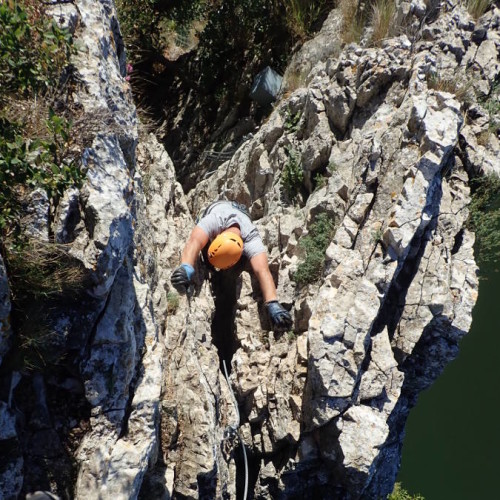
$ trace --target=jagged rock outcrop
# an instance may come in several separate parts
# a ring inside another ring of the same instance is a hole
[[[477,294],[476,268],[472,252],[473,236],[465,228],[469,198],[468,174],[481,169],[498,171],[500,164],[495,133],[485,147],[464,146],[465,133],[485,131],[477,121],[464,122],[466,106],[479,106],[476,96],[488,96],[498,74],[497,55],[488,66],[494,73],[485,75],[477,55],[482,52],[473,34],[480,30],[460,6],[455,6],[432,23],[433,44],[428,42],[424,26],[422,38],[410,39],[405,35],[382,42],[381,48],[346,47],[340,55],[317,63],[308,75],[309,85],[280,102],[267,122],[217,172],[188,195],[194,214],[216,194],[248,204],[266,238],[281,300],[295,312],[297,337],[289,346],[287,337],[269,338],[270,348],[263,349],[252,318],[259,314],[246,275],[236,308],[236,335],[239,346],[233,357],[232,381],[247,422],[243,426],[243,436],[260,470],[254,490],[259,498],[326,498],[334,492],[335,498],[378,498],[390,492],[399,467],[402,431],[409,410],[421,390],[431,384],[457,352],[459,339],[468,331]],[[298,242],[319,212],[326,212],[337,222],[335,236],[326,253],[326,268],[320,284],[302,290],[293,285],[294,272],[304,253]],[[283,172],[290,160],[290,150],[300,157],[305,179],[301,202],[288,206],[283,201]],[[467,96],[459,95],[466,68],[478,75]],[[441,90],[434,79],[455,83],[454,93]],[[499,11],[495,9],[479,22],[491,27]],[[473,162],[466,148],[480,149],[481,162]],[[327,177],[325,186],[314,186],[317,173]],[[498,31],[488,31],[492,45],[498,46]],[[453,46],[465,47],[460,56]]]
[[[378,48],[350,45],[340,51],[338,12],[331,13],[320,35],[293,58],[297,71],[309,60],[303,87],[282,98],[264,124],[220,168],[185,196],[168,155],[153,135],[140,132],[125,73],[125,57],[113,2],[80,0],[56,7],[56,17],[74,28],[81,47],[74,61],[80,83],[71,96],[95,131],[80,157],[88,175],[81,190],[68,190],[51,220],[48,214],[27,225],[48,240],[48,228],[86,268],[91,284],[84,295],[53,309],[53,331],[71,352],[75,374],[58,383],[53,378],[16,371],[3,378],[0,443],[9,447],[0,464],[0,488],[5,499],[42,488],[65,498],[237,498],[244,488],[242,442],[248,454],[251,494],[255,498],[381,498],[390,493],[398,470],[405,420],[420,391],[432,383],[458,351],[458,342],[469,329],[478,287],[472,235],[466,228],[470,173],[500,171],[498,137],[494,132],[485,137],[490,119],[484,104],[499,78],[500,12],[495,5],[476,23],[459,4],[445,7],[430,21],[421,2],[399,5],[409,34],[387,39]],[[294,332],[271,332],[257,285],[249,273],[211,275],[199,265],[193,288],[187,296],[175,295],[168,280],[199,210],[215,198],[230,198],[247,204],[269,250],[269,259],[281,302],[294,313]],[[322,279],[309,285],[297,285],[295,271],[306,256],[301,242],[322,212],[335,222],[335,232],[326,252]],[[0,355],[5,358],[12,338],[8,284],[0,261]],[[79,419],[63,414],[50,397],[55,388],[70,399],[78,397],[86,409]],[[297,158],[305,179],[295,195],[288,190],[283,174]],[[229,385],[222,370],[222,359],[230,372]],[[63,447],[70,433],[73,447]]]

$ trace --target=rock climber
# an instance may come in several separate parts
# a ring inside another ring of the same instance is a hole
[[[231,201],[217,201],[208,206],[202,213],[196,225],[192,231],[181,254],[181,265],[174,270],[171,277],[171,284],[181,293],[185,293],[191,284],[195,272],[194,267],[200,252],[203,260],[217,270],[227,270],[236,264],[242,255],[249,261],[251,268],[259,283],[265,304],[274,328],[289,329],[293,323],[290,313],[278,302],[276,288],[269,268],[266,249],[256,227],[252,223],[251,219],[245,206]]]

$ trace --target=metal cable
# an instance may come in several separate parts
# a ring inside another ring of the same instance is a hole
[[[236,411],[237,417],[237,424],[235,430],[241,444],[243,452],[245,472],[245,484],[244,491],[243,500],[247,500],[248,488],[248,464],[245,445],[238,431],[240,424],[240,415],[236,398],[230,382],[226,366],[225,360],[223,360],[223,365],[225,377],[227,382],[233,399],[233,403]]]

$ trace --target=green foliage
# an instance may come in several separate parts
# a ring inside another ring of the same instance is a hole
[[[300,285],[310,284],[320,279],[324,270],[325,258],[325,253],[330,243],[334,233],[334,222],[329,217],[327,213],[321,213],[316,218],[315,222],[312,224],[308,235],[304,237],[299,241],[299,245],[305,250],[306,254],[304,261],[300,263],[294,275],[293,279]]]
[[[396,483],[393,492],[388,496],[388,500],[424,500],[424,497],[419,494],[413,495],[409,493],[402,487],[401,483]]]
[[[332,2],[325,0],[319,0],[312,2],[309,0],[281,0],[279,3],[285,7],[286,17],[286,22],[291,32],[296,38],[304,40],[308,38],[313,32],[317,22],[328,7],[332,6]]]
[[[314,177],[314,179],[315,189],[319,189],[318,190],[326,186],[329,178],[319,173],[317,173]]]
[[[372,241],[373,243],[377,243],[382,240],[383,232],[384,232],[381,226],[379,228],[373,231],[371,237],[372,235]]]
[[[0,88],[0,100],[3,104],[0,114],[0,231],[14,225],[19,214],[22,198],[32,189],[43,188],[52,201],[56,201],[68,186],[81,184],[83,173],[71,162],[65,160],[70,127],[69,121],[59,116],[50,108],[37,138],[27,130],[38,116],[28,115],[22,106],[15,107],[22,100],[34,100],[33,94],[37,94],[39,100],[43,102],[45,92],[57,85],[60,73],[74,51],[71,34],[67,30],[59,28],[53,21],[46,18],[41,11],[32,6],[27,10],[22,7],[22,2],[9,1],[0,4],[0,77],[2,81]]]
[[[24,136],[22,126],[4,119],[0,119],[0,230],[14,223],[19,213],[22,197],[28,189],[42,188],[46,191],[50,200],[57,201],[67,187],[80,186],[83,181],[84,173],[73,161],[65,162],[64,157],[67,142],[69,138],[70,123],[63,118],[58,116],[50,109],[46,125],[51,137],[44,139],[31,139]]]
[[[116,5],[121,29],[129,55],[129,60],[135,64],[149,57],[155,59],[162,54],[171,41],[170,37],[174,37],[179,45],[183,46],[193,21],[197,20],[205,16],[212,3],[210,0],[198,0],[166,2],[162,0],[117,0]]]
[[[331,161],[330,161],[327,167],[327,170],[331,173],[333,173],[337,171],[338,170],[338,166],[333,160]]]
[[[121,31],[124,38],[125,44],[129,52],[129,60],[135,63],[146,55],[145,53],[158,51],[161,52],[159,45],[160,35],[159,29],[160,17],[160,13],[157,7],[158,1],[154,0],[116,0],[116,4]]]
[[[62,70],[68,66],[70,56],[75,50],[70,32],[60,27],[44,13],[43,2],[9,0],[0,3],[0,166],[0,248],[7,270],[12,303],[11,317],[15,344],[9,356],[14,364],[18,363],[23,368],[40,369],[61,359],[62,351],[55,346],[60,340],[51,325],[51,305],[53,300],[81,289],[86,278],[80,262],[70,256],[65,246],[24,240],[21,230],[21,219],[24,201],[32,190],[42,188],[47,194],[52,205],[51,214],[59,198],[67,187],[81,184],[84,175],[69,158],[68,145],[71,124],[68,119],[52,111],[48,94],[57,94]]]
[[[218,7],[211,10],[207,18],[207,23],[199,38],[199,61],[200,79],[203,90],[208,93],[213,93],[219,87],[233,88],[243,77],[241,68],[259,61],[276,64],[282,56],[281,48],[289,39],[283,19],[277,6],[266,0],[226,0],[218,3]],[[257,67],[252,72],[261,68]]]
[[[167,309],[168,313],[173,314],[176,312],[179,306],[179,295],[175,292],[171,292],[173,291],[167,293]]]
[[[500,179],[496,174],[475,178],[472,183],[472,200],[469,207],[470,212],[468,222],[468,226],[476,235],[476,249],[478,262],[479,266],[491,263],[498,262],[500,255]]]
[[[288,107],[285,112],[285,117],[284,128],[287,133],[293,133],[299,130],[300,126],[300,120],[302,116],[302,112],[303,111],[299,110],[295,113],[293,113]]]
[[[300,161],[300,156],[298,152],[292,148],[286,148],[287,157],[287,161],[284,166],[282,174],[282,185],[286,195],[290,200],[294,200],[300,192],[304,176],[303,170]]]
[[[39,14],[34,20],[29,19],[28,13],[18,2],[8,1],[0,4],[0,79],[2,83],[0,90],[0,97],[4,97],[8,93],[18,91],[23,92],[44,90],[54,85],[57,81],[63,68],[74,49],[70,32],[65,29],[59,28],[53,20],[49,20]]]

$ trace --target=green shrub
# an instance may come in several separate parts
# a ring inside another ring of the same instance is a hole
[[[160,0],[116,0],[118,17],[120,21],[120,26],[128,52],[129,59],[134,65],[148,57],[159,60],[169,45],[173,42],[180,46],[188,46],[189,35],[193,22],[205,16],[211,5],[210,0],[198,0],[167,2]]]
[[[0,119],[0,231],[15,224],[20,212],[22,198],[27,189],[41,188],[45,190],[50,200],[55,204],[66,188],[73,186],[80,186],[83,181],[84,173],[73,161],[65,160],[66,145],[69,138],[70,125],[67,121],[50,110],[46,125],[47,133],[52,135],[45,139],[24,137],[22,126],[4,119]]]
[[[299,110],[294,114],[288,107],[285,112],[284,120],[284,128],[287,133],[293,133],[298,131],[300,127],[300,120],[302,116],[302,112],[303,111]]]
[[[171,314],[174,314],[177,310],[179,306],[179,297],[178,293],[172,291],[167,293],[167,312]]]
[[[2,82],[0,93],[2,97],[9,93],[17,91],[23,92],[45,90],[55,85],[59,78],[61,72],[74,48],[71,33],[66,29],[59,28],[55,22],[46,18],[41,12],[33,12],[31,20],[28,11],[21,6],[22,2],[7,1],[0,4],[0,78]]]
[[[289,200],[294,200],[298,195],[303,181],[304,175],[300,160],[299,153],[292,148],[286,148],[287,157],[287,161],[284,166],[282,174],[282,185],[286,195]]]
[[[0,2],[0,140],[0,249],[6,266],[12,302],[11,320],[14,334],[14,346],[9,355],[13,363],[20,363],[22,368],[41,369],[49,364],[58,362],[64,354],[60,337],[54,330],[51,317],[53,303],[84,288],[86,274],[81,263],[72,257],[64,246],[25,240],[20,223],[24,203],[32,190],[40,188],[46,192],[52,205],[52,214],[59,198],[67,187],[81,184],[84,175],[70,158],[68,147],[70,127],[69,110],[65,109],[66,117],[60,116],[53,111],[50,96],[59,93],[61,72],[69,66],[69,58],[75,51],[70,32],[59,27],[44,11],[44,2],[16,1]]]
[[[70,124],[69,120],[57,115],[45,100],[45,93],[56,88],[62,70],[69,62],[69,57],[74,51],[71,34],[65,29],[59,28],[52,19],[47,19],[42,10],[25,1],[26,9],[22,7],[23,2],[8,2],[0,3],[0,77],[2,81],[0,88],[0,101],[3,105],[0,111],[0,231],[4,233],[16,223],[22,200],[32,189],[43,188],[54,204],[68,186],[81,184],[83,173],[67,158]],[[38,106],[33,106],[33,102],[39,102]],[[41,113],[48,113],[42,119]]]
[[[382,227],[380,227],[373,231],[372,230],[371,239],[373,243],[377,243],[382,240],[383,235],[384,231]]]
[[[300,263],[293,277],[299,286],[312,283],[320,279],[324,270],[325,258],[325,253],[330,243],[334,233],[334,223],[326,213],[322,213],[317,216],[315,221],[311,226],[309,233],[299,241],[299,245],[305,250],[306,254],[304,261]]]
[[[320,173],[316,173],[314,177],[314,181],[315,189],[319,190],[320,189],[326,186],[328,182],[328,177]]]
[[[409,493],[402,487],[401,483],[396,483],[393,492],[388,496],[388,500],[424,500],[424,497],[419,494],[413,495]]]
[[[498,261],[500,257],[500,178],[496,175],[489,175],[476,178],[472,181],[472,200],[469,206],[470,214],[469,212],[468,226],[476,235],[476,256],[480,267],[485,264],[493,263]]]

